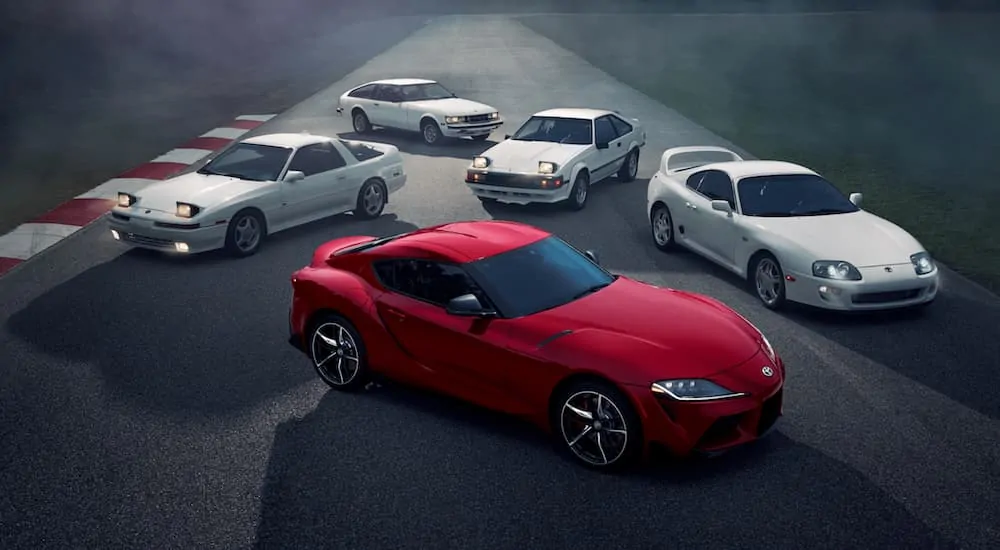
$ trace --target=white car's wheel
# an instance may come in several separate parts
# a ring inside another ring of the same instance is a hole
[[[245,257],[253,255],[258,251],[266,236],[266,223],[260,212],[253,209],[245,209],[233,216],[228,225],[225,243],[225,247],[228,252],[237,257]]]
[[[372,128],[369,120],[365,113],[359,108],[354,111],[352,117],[353,127],[356,134],[365,134],[371,131]]]
[[[639,149],[637,148],[631,151],[627,156],[617,174],[619,180],[623,182],[630,182],[635,180],[637,174],[639,155]]]
[[[770,253],[762,252],[755,257],[752,263],[749,279],[758,297],[765,307],[774,310],[781,308],[785,302],[785,276],[778,260]]]
[[[669,251],[676,248],[674,225],[671,214],[668,207],[662,203],[657,203],[651,211],[650,220],[651,231],[655,245],[662,251]]]
[[[427,119],[421,125],[421,135],[425,143],[429,145],[434,145],[440,142],[442,136],[440,128],[435,121]]]
[[[367,363],[366,347],[358,331],[347,319],[335,314],[326,314],[313,322],[309,332],[308,353],[319,376],[328,386],[341,391],[353,391],[364,387],[368,381],[369,373]]]
[[[356,206],[354,210],[354,215],[361,219],[373,219],[379,217],[383,211],[387,201],[387,194],[384,186],[380,181],[372,179],[366,182],[359,191]]]
[[[586,202],[589,194],[589,172],[582,171],[575,180],[569,198],[567,202],[570,209],[577,211],[581,210],[586,206]]]

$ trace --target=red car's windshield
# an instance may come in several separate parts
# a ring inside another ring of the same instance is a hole
[[[574,248],[556,237],[548,237],[534,243],[500,254],[466,264],[466,268],[483,288],[505,317],[512,318],[526,316],[571,302],[614,282],[616,278]]]

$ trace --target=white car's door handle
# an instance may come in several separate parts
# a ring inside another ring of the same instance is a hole
[[[340,180],[345,180],[346,178],[346,176],[342,175],[340,175],[335,178],[339,181]]]
[[[697,210],[697,205],[695,205],[689,202],[686,202],[686,207],[693,210]]]

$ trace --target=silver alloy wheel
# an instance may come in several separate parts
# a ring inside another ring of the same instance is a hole
[[[368,124],[365,115],[361,112],[357,112],[354,117],[354,125],[356,133],[362,133],[366,132],[368,128]]]
[[[758,262],[755,277],[755,285],[759,298],[767,305],[773,305],[779,300],[781,285],[781,271],[775,261],[770,258],[765,257]]]
[[[663,246],[669,243],[672,237],[672,226],[669,213],[666,207],[661,206],[655,211],[653,218],[653,232],[656,243]]]
[[[360,369],[360,359],[357,346],[349,330],[335,322],[325,322],[314,331],[311,343],[312,358],[315,366],[323,378],[333,385],[342,386],[350,383],[357,376]]]
[[[634,152],[629,155],[628,162],[628,173],[631,179],[637,175],[638,154],[637,152]]]
[[[372,216],[376,215],[384,206],[384,198],[382,188],[377,184],[369,184],[362,196],[362,202],[366,213]]]
[[[575,191],[575,199],[576,204],[581,205],[585,202],[587,197],[588,191],[588,186],[585,182],[585,180],[580,180],[577,185]]]
[[[430,123],[423,126],[423,134],[424,140],[428,143],[435,143],[439,137],[439,132],[437,126],[434,124]]]
[[[235,228],[235,243],[238,249],[243,252],[247,252],[254,249],[257,245],[260,239],[260,225],[256,217],[249,215],[245,215],[237,221]]]
[[[620,459],[624,455],[628,442],[628,428],[623,414],[611,399],[596,391],[587,390],[575,393],[564,402],[560,415],[561,433],[570,450],[580,459],[594,466],[608,466]]]

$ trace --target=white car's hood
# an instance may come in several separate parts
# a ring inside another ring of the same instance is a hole
[[[497,109],[485,104],[461,98],[445,98],[441,99],[407,102],[411,109],[436,113],[446,116],[462,116],[486,114],[498,111]]]
[[[199,174],[193,172],[150,185],[136,194],[139,200],[136,207],[166,212],[175,212],[177,202],[186,202],[206,209],[247,191],[260,188],[266,182],[247,181],[225,176]]]
[[[561,168],[567,165],[572,159],[586,150],[590,145],[574,145],[537,141],[505,140],[486,151],[483,155],[490,159],[490,168],[505,171],[531,173],[537,172],[538,162],[551,162],[556,164]]]
[[[864,211],[845,214],[792,217],[754,217],[745,219],[763,229],[795,242],[818,260],[837,260],[846,261],[857,267],[866,267],[895,264],[909,264],[911,255],[924,249],[919,242],[903,229],[893,223]]]

